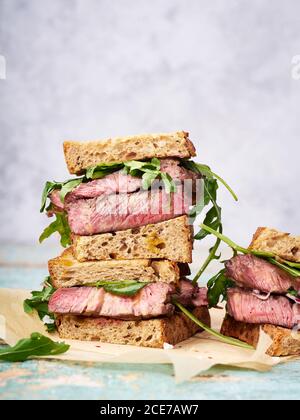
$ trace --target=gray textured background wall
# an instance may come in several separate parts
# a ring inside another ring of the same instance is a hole
[[[208,163],[234,186],[240,198],[239,205],[234,204],[228,194],[221,191],[226,231],[240,241],[246,241],[256,225],[271,225],[299,234],[299,147],[300,124],[299,112],[300,82],[291,77],[291,58],[300,53],[300,2],[296,0],[102,0],[0,0],[0,54],[6,57],[7,79],[0,80],[1,220],[0,237],[1,241],[34,242],[47,221],[38,211],[42,186],[46,179],[64,179],[68,176],[64,163],[61,144],[64,139],[87,139],[146,132],[188,130],[197,146],[200,161]]]

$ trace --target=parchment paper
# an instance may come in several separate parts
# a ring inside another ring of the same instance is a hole
[[[44,326],[36,314],[30,315],[23,312],[23,301],[30,296],[30,291],[10,289],[0,289],[0,336],[8,345],[15,345],[18,340],[29,337],[32,332],[39,332],[57,341],[64,341],[72,346],[67,353],[53,357],[48,357],[62,360],[79,361],[121,363],[167,363],[173,365],[175,376],[178,381],[187,380],[208,369],[215,365],[224,365],[247,368],[259,371],[269,371],[273,366],[288,360],[280,358],[272,358],[264,354],[271,343],[269,336],[262,332],[257,350],[253,351],[243,349],[222,343],[205,333],[199,334],[190,339],[183,342],[171,349],[154,349],[124,345],[118,345],[95,342],[86,342],[74,340],[62,340],[55,334],[47,335]],[[213,328],[219,329],[224,316],[224,309],[212,309],[211,313]]]

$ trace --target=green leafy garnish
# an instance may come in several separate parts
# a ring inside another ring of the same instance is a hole
[[[81,178],[77,178],[73,179],[63,182],[53,182],[47,181],[44,188],[42,195],[42,198],[40,211],[41,213],[45,210],[49,196],[54,190],[60,190],[60,197],[62,201],[63,202],[64,202],[66,195],[79,185],[85,180],[82,176]]]
[[[104,164],[100,164],[92,167],[87,170],[85,176],[86,180],[102,178],[116,171],[123,169],[128,174],[132,176],[142,178],[142,187],[146,190],[150,188],[155,179],[161,179],[164,185],[167,192],[175,192],[176,188],[175,184],[171,177],[167,174],[160,171],[160,159],[154,158],[150,161],[129,161],[121,163]]]
[[[229,337],[225,336],[221,334],[209,327],[198,319],[195,315],[188,310],[181,304],[175,300],[173,300],[174,305],[176,305],[184,314],[205,331],[227,344],[228,344],[246,349],[250,350],[254,350],[254,348],[246,343],[243,342],[239,340]]]
[[[43,289],[40,291],[32,291],[31,293],[32,297],[24,301],[23,304],[24,311],[30,315],[35,309],[43,322],[45,317],[50,318],[54,322],[44,322],[48,332],[52,332],[55,331],[54,316],[53,314],[49,312],[48,305],[50,299],[52,295],[56,289],[52,286],[51,281],[49,276],[45,280]]]
[[[144,189],[149,189],[154,181],[155,179],[159,179],[163,182],[165,189],[167,193],[176,192],[176,187],[175,183],[171,177],[166,173],[160,171],[160,160],[154,157],[150,162],[130,161],[124,163],[124,168],[126,172],[132,176],[138,177],[142,177],[142,185]]]
[[[54,342],[49,338],[35,332],[36,333],[32,333],[30,338],[20,340],[15,346],[11,347],[10,346],[1,350],[0,351],[0,360],[4,361],[15,362],[22,362],[30,358],[40,356],[52,356],[64,353],[71,347],[63,342]]]
[[[72,191],[83,182],[83,178],[79,178],[77,179],[69,180],[63,184],[61,189],[60,192],[60,199],[64,202],[66,195]]]
[[[181,162],[184,167],[203,176],[204,188],[204,195],[202,203],[197,203],[191,211],[189,216],[194,219],[202,212],[203,208],[211,203],[211,207],[208,211],[203,222],[204,224],[221,233],[223,232],[222,219],[222,209],[217,203],[218,180],[222,183],[236,201],[238,200],[237,196],[225,180],[215,173],[206,165],[201,164],[188,160],[182,160]],[[203,273],[211,262],[212,261],[221,257],[217,253],[221,240],[217,238],[216,242],[209,252],[209,255],[197,273],[193,280],[193,284],[196,284]],[[195,236],[195,240],[202,240],[211,233],[203,229],[202,228]]]
[[[122,163],[102,163],[104,164],[100,164],[87,168],[85,176],[86,180],[95,179],[99,179],[104,177],[112,173],[122,169],[124,168],[124,164]]]
[[[227,289],[234,286],[234,282],[225,276],[225,269],[222,269],[221,271],[209,280],[207,284],[208,290],[208,295],[209,307],[216,307],[220,300],[221,295],[223,297],[222,301],[223,301],[227,299]]]
[[[287,294],[288,294],[290,295],[298,298],[299,296],[298,290],[297,292],[294,288],[290,288],[287,292]]]
[[[296,268],[300,270],[300,263],[288,261],[286,260],[281,260],[285,262],[283,263],[293,268]]]
[[[41,243],[46,239],[50,237],[53,234],[57,232],[60,234],[61,238],[60,242],[63,247],[67,247],[67,246],[71,245],[71,231],[68,223],[67,216],[65,213],[55,213],[56,220],[53,222],[44,230],[39,239],[40,244]]]
[[[282,269],[288,273],[292,276],[295,277],[299,277],[300,279],[300,270],[292,268],[288,265],[286,265],[286,262],[284,263],[279,262],[276,258],[276,257],[272,258],[268,258],[268,261]]]
[[[90,286],[103,287],[105,291],[110,293],[113,294],[121,296],[133,296],[138,293],[141,289],[145,287],[150,282],[140,282],[132,280],[126,280],[122,281],[115,282],[111,281],[99,281],[90,285]]]
[[[238,202],[238,197],[232,189],[225,180],[211,170],[209,166],[195,162],[190,160],[182,160],[181,162],[184,167],[198,173],[203,175],[207,179],[216,179],[221,182],[224,186],[230,193],[236,202],[237,200]]]
[[[219,232],[204,224],[201,224],[201,228],[205,230],[209,233],[215,235],[219,239],[224,242],[228,245],[233,249],[235,253],[250,254],[258,257],[264,259],[272,264],[277,266],[294,277],[300,277],[300,270],[295,268],[291,267],[289,262],[285,260],[279,259],[275,254],[268,252],[250,249],[242,247],[238,245],[226,236]]]
[[[45,210],[47,201],[48,198],[51,193],[52,192],[57,189],[61,189],[63,184],[64,183],[53,182],[47,181],[43,190],[41,204],[40,212],[42,213]]]
[[[167,193],[176,192],[176,185],[172,178],[166,173],[160,171],[160,159],[154,158],[150,161],[131,161],[119,163],[108,163],[95,165],[87,169],[85,175],[79,178],[75,178],[64,182],[46,182],[42,195],[42,198],[40,212],[43,212],[46,208],[48,197],[55,190],[60,190],[60,198],[62,202],[64,202],[66,195],[71,192],[82,183],[85,183],[91,180],[100,179],[110,174],[123,169],[126,173],[136,177],[142,178],[142,187],[146,190],[150,188],[155,179],[161,179],[163,183]]]

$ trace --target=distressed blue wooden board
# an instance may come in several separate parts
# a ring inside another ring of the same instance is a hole
[[[215,368],[206,373],[188,382],[177,384],[173,376],[172,366],[166,365],[144,365],[77,363],[40,360],[35,360],[22,363],[13,364],[0,362],[0,399],[135,399],[271,399],[300,400],[300,362],[293,362],[275,367],[271,372],[263,373],[237,369]],[[50,255],[55,256],[52,249],[42,249],[31,247],[20,247],[5,246],[0,249],[0,287],[26,288],[30,289],[37,288],[47,273],[46,260]]]

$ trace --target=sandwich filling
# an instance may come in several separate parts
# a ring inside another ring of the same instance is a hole
[[[61,191],[57,189],[51,192],[49,196],[51,204],[48,214],[64,212],[67,214],[68,222],[72,233],[83,236],[128,229],[169,220],[188,213],[193,204],[197,188],[196,180],[201,178],[200,174],[180,166],[180,159],[162,159],[160,163],[160,173],[164,174],[173,180],[175,187],[173,192],[168,191],[156,180],[149,191],[144,189],[142,178],[130,175],[121,170],[112,173],[104,177],[87,182],[81,183],[65,196],[63,201],[61,197]]]
[[[207,306],[207,289],[192,285],[190,281],[186,280],[182,280],[178,289],[168,284],[159,282],[146,284],[142,289],[132,296],[118,295],[108,292],[102,287],[83,287],[61,288],[56,291],[51,297],[49,303],[49,312],[56,314],[67,314],[97,317],[101,316],[127,320],[136,319],[147,319],[164,316],[171,316],[174,312],[175,308],[172,302],[172,298],[176,297],[177,301],[190,307],[194,307]]]
[[[262,299],[251,291],[239,288],[230,288],[228,291],[227,312],[237,321],[253,324],[269,324],[286,328],[291,329],[300,323],[300,306],[286,297],[279,295],[271,295],[266,299]]]
[[[300,278],[294,277],[289,274],[280,268],[275,266],[269,262],[253,255],[238,255],[225,263],[226,269],[225,276],[233,280],[236,286],[227,290],[227,312],[237,321],[253,324],[269,324],[283,327],[291,329],[300,323],[300,307],[295,298],[300,290]]]

